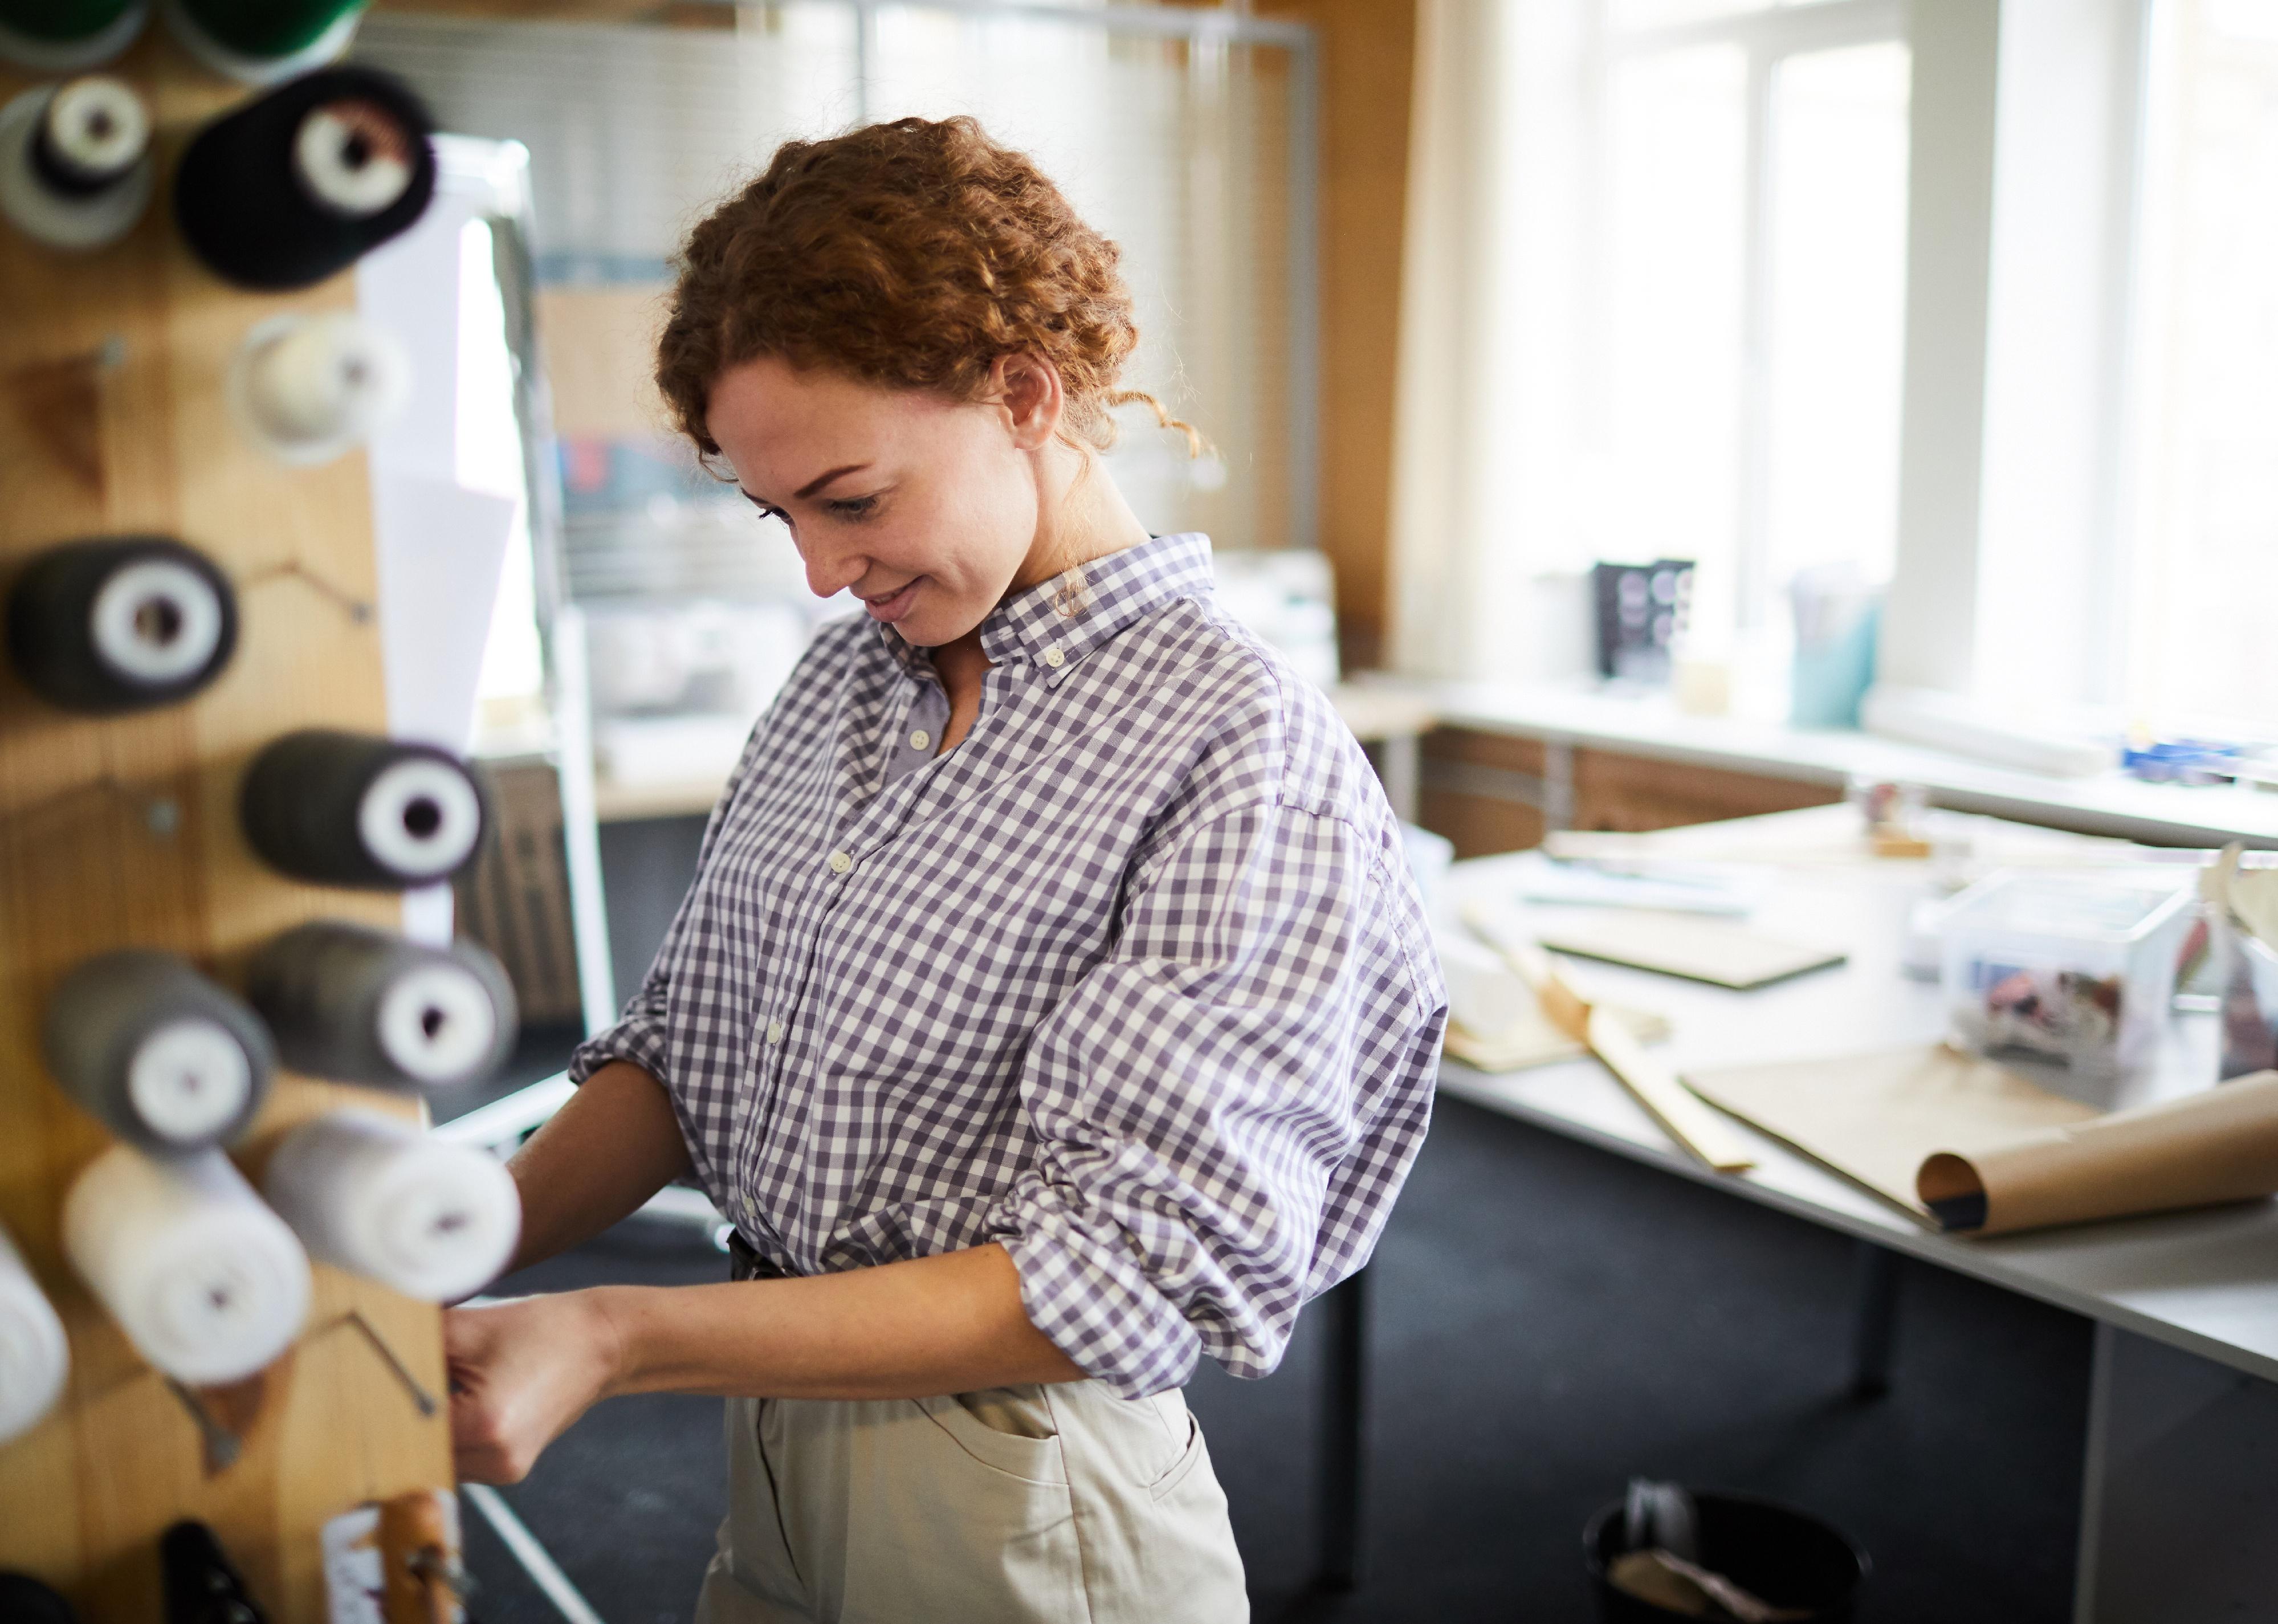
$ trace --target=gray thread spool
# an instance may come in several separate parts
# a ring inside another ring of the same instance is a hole
[[[49,550],[30,561],[9,591],[6,617],[8,655],[19,674],[31,689],[61,708],[93,714],[119,713],[186,699],[211,682],[229,662],[238,636],[235,591],[217,567],[197,550],[165,537],[133,535],[74,542]]]
[[[432,746],[334,730],[308,729],[285,735],[264,749],[248,770],[240,796],[241,820],[248,840],[265,861],[288,875],[314,882],[365,888],[398,889],[447,879],[471,860],[479,846],[486,816],[479,787],[465,765],[449,753]]]
[[[284,1065],[307,1075],[373,1085],[440,1088],[478,1080],[503,1061],[516,1034],[516,1012],[511,986],[495,958],[475,943],[462,941],[447,949],[427,947],[382,930],[341,921],[317,921],[286,932],[262,948],[248,968],[248,998],[268,1023]]]
[[[150,151],[151,122],[148,108],[125,81],[98,74],[25,92],[0,109],[0,208],[23,233],[51,248],[74,251],[96,248],[115,241],[130,231],[146,210],[154,187],[155,165]]]
[[[274,1060],[269,1036],[251,1010],[175,954],[132,948],[108,953],[82,963],[63,980],[48,1003],[42,1033],[43,1057],[66,1094],[126,1142],[156,1153],[179,1153],[229,1142],[246,1130],[265,1097]]]

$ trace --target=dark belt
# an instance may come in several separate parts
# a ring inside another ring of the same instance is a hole
[[[737,1281],[791,1277],[788,1272],[760,1255],[738,1232],[730,1231],[728,1243],[731,1279]]]

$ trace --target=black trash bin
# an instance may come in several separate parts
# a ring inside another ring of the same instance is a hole
[[[1849,1624],[1857,1595],[1872,1566],[1866,1552],[1832,1526],[1798,1509],[1770,1499],[1747,1495],[1701,1491],[1693,1495],[1698,1525],[1699,1566],[1722,1574],[1766,1602],[1781,1607],[1809,1610],[1810,1624]],[[1608,1579],[1609,1564],[1625,1552],[1624,1501],[1615,1500],[1592,1516],[1584,1531],[1585,1557],[1601,1624],[1662,1624],[1683,1615],[1620,1591]]]

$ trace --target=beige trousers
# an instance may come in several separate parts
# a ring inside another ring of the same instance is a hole
[[[1240,1559],[1200,1430],[1176,1391],[1131,1402],[1087,1381],[906,1401],[728,1400],[730,1507],[697,1608],[697,1624],[1237,1624],[1250,1617]]]

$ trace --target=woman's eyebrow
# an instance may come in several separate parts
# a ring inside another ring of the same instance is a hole
[[[843,466],[829,471],[802,487],[795,493],[794,499],[804,499],[813,496],[842,477],[860,471],[872,465],[867,463]],[[738,489],[746,500],[761,508],[774,512],[776,507],[739,484]]]
[[[839,467],[822,475],[801,488],[795,494],[795,499],[804,499],[813,496],[844,476],[860,471],[871,465],[864,463]]]

